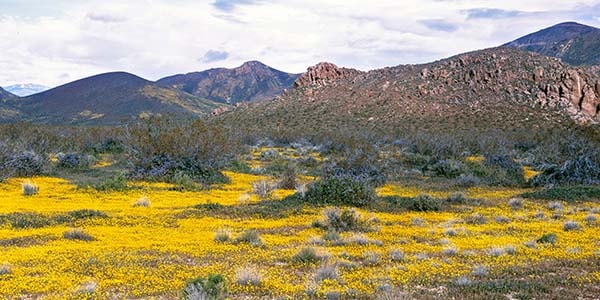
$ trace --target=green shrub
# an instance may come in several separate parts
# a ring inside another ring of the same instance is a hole
[[[81,209],[81,210],[72,211],[68,212],[68,216],[75,220],[82,219],[101,218],[105,218],[109,217],[103,212],[98,210],[85,209]]]
[[[529,198],[549,200],[561,200],[570,201],[583,200],[600,199],[600,187],[594,186],[566,186],[562,187],[556,187],[546,188],[532,192],[522,194],[522,197]]]
[[[225,277],[220,274],[209,274],[208,277],[198,277],[194,279],[187,282],[183,290],[182,299],[187,300],[194,300],[203,299],[218,300],[225,299],[227,294],[226,283]]]
[[[302,248],[297,254],[293,256],[292,260],[297,263],[304,264],[311,264],[319,262],[321,259],[314,248]]]
[[[127,178],[123,174],[119,174],[107,179],[106,179],[102,182],[97,184],[94,186],[96,190],[105,192],[112,191],[125,191],[129,189],[127,182]]]
[[[445,203],[445,199],[437,198],[431,196],[426,194],[421,194],[414,197],[406,197],[390,196],[382,198],[386,202],[395,207],[412,211],[428,212],[429,211],[439,211],[443,210]]]
[[[367,183],[356,178],[343,176],[345,177],[328,177],[317,181],[309,185],[307,190],[303,199],[307,202],[318,205],[347,205],[361,207],[365,206],[375,201],[377,197],[373,187]]]

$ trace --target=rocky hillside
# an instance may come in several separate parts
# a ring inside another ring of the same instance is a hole
[[[286,73],[267,66],[257,61],[250,61],[237,68],[231,69],[222,68],[212,69],[201,72],[196,72],[185,74],[176,75],[160,79],[157,83],[161,85],[174,88],[196,96],[223,103],[232,104],[243,102],[248,102],[266,100],[271,99],[283,93],[284,90],[291,88],[298,75]]]
[[[572,22],[566,22],[539,31],[525,36],[514,41],[507,43],[506,46],[514,47],[525,50],[539,53],[545,55],[559,58],[565,63],[576,66],[583,66],[600,65],[600,29]]]
[[[468,53],[431,63],[419,65],[404,65],[365,72],[339,68],[331,64],[320,64],[310,69],[296,81],[296,88],[271,102],[248,105],[221,115],[221,120],[256,133],[267,132],[277,135],[308,135],[325,130],[358,130],[367,129],[384,134],[430,131],[440,132],[509,131],[532,131],[568,127],[574,124],[591,124],[600,121],[600,78],[585,69],[575,68],[562,63],[557,59],[508,47],[501,47]]]
[[[3,103],[3,108],[10,108],[17,111],[11,115],[5,115],[0,121],[30,121],[38,123],[65,124],[94,124],[111,125],[146,116],[160,114],[173,114],[183,116],[199,116],[208,114],[223,105],[175,90],[163,87],[132,74],[121,72],[113,72],[94,76],[66,84],[41,93]]]

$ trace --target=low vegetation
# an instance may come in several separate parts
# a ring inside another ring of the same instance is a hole
[[[366,299],[501,298],[510,294],[517,298],[555,298],[558,287],[563,295],[585,298],[596,297],[599,287],[597,241],[600,190],[594,181],[596,155],[581,156],[591,144],[567,137],[573,146],[543,140],[479,138],[479,144],[460,136],[412,135],[392,139],[379,136],[377,142],[357,131],[349,135],[319,133],[301,140],[284,135],[261,139],[209,122],[158,119],[119,128],[43,128],[24,124],[22,134],[15,127],[0,125],[0,151],[1,159],[0,244],[3,248],[0,269],[0,298],[36,297],[77,298],[132,298],[237,299],[257,297],[270,298]],[[24,181],[36,186],[25,189]]]

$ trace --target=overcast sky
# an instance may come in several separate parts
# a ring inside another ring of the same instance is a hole
[[[54,86],[99,73],[113,71],[127,71],[154,81],[165,76],[217,67],[235,67],[248,60],[258,60],[277,69],[298,73],[321,61],[329,61],[339,65],[365,70],[401,64],[428,62],[460,53],[499,45],[531,32],[565,21],[575,21],[600,28],[600,0],[475,0],[392,0],[388,1],[328,0],[312,1],[290,0],[229,0],[67,1],[0,0],[0,87],[17,83],[35,83]]]

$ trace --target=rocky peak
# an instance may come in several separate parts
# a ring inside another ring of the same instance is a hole
[[[306,72],[301,75],[294,83],[294,87],[301,87],[313,85],[317,85],[321,86],[333,81],[337,80],[341,78],[347,78],[355,76],[363,72],[353,69],[341,68],[332,63],[326,62],[321,62],[316,65],[309,67]]]

